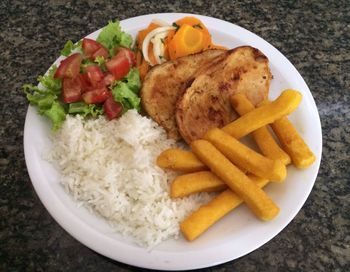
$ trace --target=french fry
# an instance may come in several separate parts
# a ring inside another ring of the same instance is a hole
[[[272,181],[280,182],[284,180],[287,174],[286,170],[286,166],[279,160],[272,160],[258,153],[251,149],[220,129],[215,128],[210,130],[204,135],[204,139],[210,142],[233,163],[238,166],[257,176],[268,179]]]
[[[170,148],[162,152],[157,158],[156,163],[159,167],[187,173],[206,170],[207,168],[192,152],[174,148]]]
[[[198,172],[182,175],[175,178],[171,185],[170,196],[173,198],[183,197],[194,193],[201,192],[211,192],[223,190],[227,188],[226,184],[218,177],[210,171],[201,171]]]
[[[287,166],[291,161],[290,156],[282,149],[280,147],[275,140],[269,131],[267,126],[264,126],[252,132],[253,137],[255,141],[262,153],[267,157],[273,160],[278,160],[282,161]],[[241,116],[255,109],[254,105],[250,102],[244,94],[236,94],[231,97],[230,101],[232,106],[237,112]]]
[[[280,118],[289,114],[296,109],[302,99],[302,95],[298,91],[292,90],[285,90],[278,98],[269,104],[260,107],[255,109],[240,117],[223,128],[224,131],[237,139],[242,137],[259,128],[271,123]]]
[[[262,220],[270,220],[277,216],[279,209],[277,206],[267,194],[255,184],[241,171],[224,156],[216,147],[206,140],[197,140],[190,143],[194,154],[210,168],[212,172],[222,179],[237,195],[241,197],[251,210]]]
[[[186,173],[190,173],[200,171],[209,170],[191,151],[186,151],[181,149],[171,148],[162,152],[158,157],[155,163],[160,167],[164,169],[169,169],[175,171]],[[245,173],[248,170],[240,168],[241,171]]]
[[[200,207],[180,223],[180,227],[181,231],[187,240],[191,241],[197,238],[211,226],[231,211],[240,205],[243,201],[240,197],[231,190],[227,189],[221,193],[213,199],[208,203]],[[266,179],[259,178],[254,176],[250,176],[250,178],[260,189],[270,182]]]
[[[218,177],[210,171],[202,171],[193,173],[186,174],[179,176],[172,182],[171,187],[171,194],[170,192],[172,198],[177,198],[187,196],[195,193],[204,192],[208,192],[221,191],[228,188],[226,184]],[[247,176],[252,180],[257,183],[265,181],[266,179],[261,178],[254,175],[248,174]]]
[[[282,145],[284,149],[290,156],[294,165],[298,168],[304,169],[311,165],[316,159],[313,153],[308,146],[304,141],[297,131],[293,125],[288,119],[287,117],[282,117],[271,124],[271,126]]]

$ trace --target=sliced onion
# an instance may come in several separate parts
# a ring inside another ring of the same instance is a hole
[[[168,30],[167,32],[163,32],[156,35],[151,39],[151,41],[153,44],[153,53],[155,57],[158,64],[165,62],[164,55],[164,50],[165,48],[162,39],[164,39],[168,34]]]
[[[149,44],[152,38],[156,35],[160,33],[167,32],[170,30],[175,29],[175,27],[171,26],[166,26],[162,27],[159,27],[153,30],[149,33],[146,36],[143,42],[142,47],[142,52],[145,60],[151,65],[152,65],[148,55],[148,52]]]

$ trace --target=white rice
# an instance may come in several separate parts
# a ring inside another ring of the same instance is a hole
[[[192,211],[202,204],[208,202],[211,196],[205,193],[195,195],[174,201],[169,198],[169,184],[175,176],[173,172],[165,172],[154,164],[156,157],[165,149],[176,146],[175,142],[167,138],[163,129],[150,119],[141,116],[134,110],[130,110],[117,120],[107,121],[103,116],[97,119],[85,120],[78,116],[74,117],[68,116],[61,130],[54,136],[53,147],[50,157],[58,166],[61,173],[61,182],[67,191],[71,193],[75,200],[83,202],[85,206],[104,217],[116,231],[128,237],[132,237],[137,244],[147,247],[152,247],[164,240],[171,238],[177,238],[179,234],[179,222]]]

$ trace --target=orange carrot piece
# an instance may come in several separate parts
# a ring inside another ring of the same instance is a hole
[[[166,60],[170,59],[169,52],[169,44],[173,38],[176,32],[174,31],[176,30],[170,30],[168,33],[167,37],[164,40],[164,56]]]
[[[143,80],[148,72],[150,68],[150,66],[143,58],[142,61],[140,65],[138,66],[137,67],[139,71],[141,81],[143,81]]]
[[[206,27],[198,18],[191,16],[187,16],[183,18],[176,21],[175,23],[179,26],[181,27],[182,25],[187,24],[197,29],[203,33],[204,35],[204,48],[207,49],[208,47],[212,42],[211,36],[208,29]]]
[[[138,32],[137,38],[137,42],[138,48],[142,49],[142,44],[144,40],[148,33],[155,29],[156,28],[161,26],[157,24],[156,24],[152,22],[148,25],[148,27]]]
[[[203,32],[187,24],[183,24],[178,30],[169,44],[169,55],[172,60],[184,56],[200,52],[206,48],[206,40],[204,36]]]
[[[153,65],[157,64],[157,61],[154,55],[153,50],[153,45],[154,44],[150,43],[148,49],[148,56],[151,63]]]
[[[141,50],[137,48],[136,51],[136,66],[140,66],[142,62],[143,57],[142,54]]]

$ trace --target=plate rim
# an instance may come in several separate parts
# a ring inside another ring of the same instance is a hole
[[[135,247],[105,236],[99,232],[83,222],[72,213],[63,214],[64,206],[57,199],[48,196],[46,192],[37,182],[40,178],[40,174],[34,171],[37,162],[31,160],[29,156],[33,148],[30,143],[30,134],[29,123],[30,115],[35,111],[30,105],[28,108],[25,122],[23,138],[24,144],[24,151],[27,170],[36,193],[42,203],[56,222],[72,236],[81,243],[98,253],[117,261],[131,265],[144,268],[163,270],[185,270],[203,268],[220,264],[237,259],[254,251],[278,235],[295,217],[304,205],[310,194],[316,180],[320,165],[322,153],[322,129],[319,115],[316,104],[311,92],[303,78],[294,66],[281,52],[268,42],[252,32],[244,28],[230,22],[215,18],[198,14],[184,13],[154,13],[125,19],[120,21],[122,26],[136,20],[154,18],[166,16],[172,17],[195,16],[204,21],[211,21],[222,24],[226,24],[250,35],[252,39],[257,40],[274,52],[279,58],[288,63],[289,67],[300,77],[312,106],[312,110],[316,112],[318,132],[321,136],[319,140],[320,147],[318,154],[314,154],[318,157],[315,167],[315,172],[312,176],[312,183],[309,188],[309,191],[305,193],[304,198],[298,203],[298,207],[276,234],[266,238],[266,239],[249,250],[244,251],[239,255],[232,258],[225,256],[215,261],[204,258],[201,262],[193,262],[170,266],[170,264],[165,262],[158,263],[153,261],[142,262],[136,257],[140,256],[140,250],[135,250]],[[106,251],[103,242],[106,239],[113,240],[112,242],[127,248],[131,252],[133,257],[121,256],[116,257],[113,253]],[[89,235],[81,235],[80,228],[85,228],[89,233],[97,236],[98,241],[92,242],[88,239]],[[172,253],[175,263],[182,260],[182,255]],[[156,259],[159,258],[159,253],[155,249],[154,254],[146,252]],[[99,29],[85,36],[90,36],[102,29]],[[56,63],[63,57],[58,57],[54,63]],[[59,206],[53,207],[52,202]],[[201,254],[206,252],[201,250]]]

